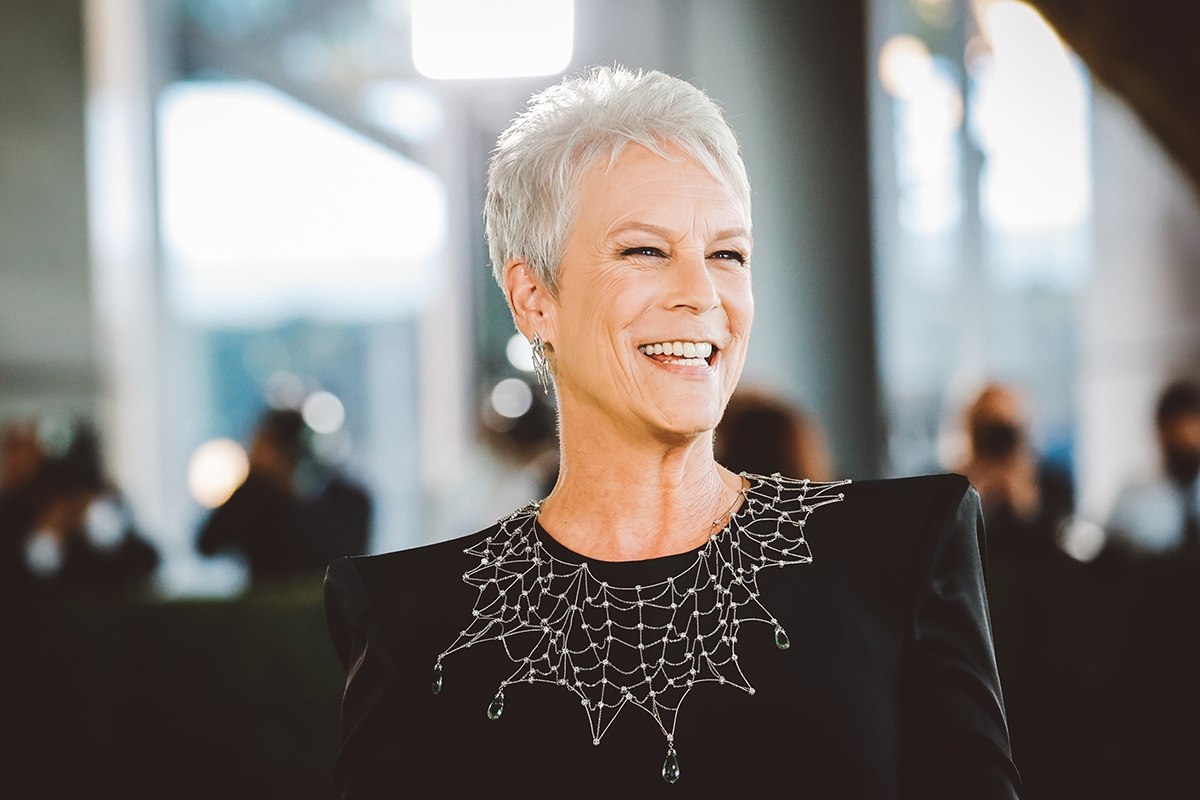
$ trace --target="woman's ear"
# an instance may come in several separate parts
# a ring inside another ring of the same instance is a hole
[[[532,340],[535,334],[540,335],[543,341],[553,342],[556,305],[551,295],[535,272],[522,257],[514,257],[506,261],[503,272],[505,293],[517,328],[526,338]]]

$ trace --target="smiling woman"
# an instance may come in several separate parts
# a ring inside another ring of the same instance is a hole
[[[532,343],[535,364],[552,374],[560,413],[561,469],[552,494],[469,537],[416,550],[334,562],[326,579],[327,613],[335,645],[348,671],[337,782],[346,799],[483,789],[502,796],[654,794],[681,780],[712,793],[800,786],[812,797],[1013,798],[1016,788],[984,594],[978,497],[959,476],[859,483],[816,483],[799,476],[734,474],[713,460],[713,434],[742,371],[752,323],[750,190],[734,137],[714,103],[691,85],[665,75],[601,68],[542,92],[502,136],[490,169],[486,216],[493,266],[521,334]]]
[[[623,561],[672,554],[696,547],[708,536],[708,522],[733,502],[742,480],[713,463],[704,434],[714,429],[743,367],[753,313],[750,273],[750,221],[736,195],[676,145],[663,148],[665,158],[638,144],[629,144],[614,162],[597,161],[578,186],[579,209],[565,244],[553,294],[521,255],[509,256],[504,269],[504,285],[519,330],[543,339],[555,378],[559,404],[562,453],[559,485],[541,508],[540,517],[562,543],[589,557]],[[577,512],[578,503],[628,503],[631,492],[639,494],[649,513],[660,515],[656,525]],[[611,481],[613,452],[631,469],[620,470],[627,480]],[[596,490],[613,491],[612,498],[597,498]]]

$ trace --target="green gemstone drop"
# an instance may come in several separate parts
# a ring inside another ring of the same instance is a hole
[[[432,693],[437,696],[442,689],[443,684],[442,669],[441,664],[436,664],[434,671],[434,677],[431,686]]]
[[[782,627],[777,627],[775,631],[775,643],[778,649],[785,650],[790,647],[790,640]]]
[[[489,719],[495,720],[500,718],[504,709],[504,697],[502,692],[498,693],[488,708],[487,715]]]
[[[671,747],[664,762],[662,769],[662,778],[669,784],[674,784],[679,780],[680,774],[680,769],[678,759],[675,750]]]

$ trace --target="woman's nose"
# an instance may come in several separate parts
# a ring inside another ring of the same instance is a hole
[[[680,252],[670,271],[670,287],[667,303],[670,308],[687,308],[699,314],[720,306],[720,299],[703,250]]]

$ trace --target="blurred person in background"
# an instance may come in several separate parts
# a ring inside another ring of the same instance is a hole
[[[300,412],[293,410],[271,410],[262,415],[249,446],[249,475],[226,502],[212,511],[198,535],[197,546],[201,554],[210,555],[232,551],[247,559],[252,581],[260,582],[318,573],[332,560],[340,556],[365,553],[371,525],[371,501],[368,493],[316,457],[310,445],[311,433]]]
[[[25,540],[33,529],[36,513],[31,488],[45,459],[33,424],[9,424],[0,435],[0,587],[11,588],[24,585],[30,576],[24,558]]]
[[[1128,485],[1119,495],[1108,523],[1111,544],[1116,550],[1135,557],[1158,556],[1200,561],[1200,498],[1197,491],[1197,479],[1200,474],[1200,386],[1191,381],[1181,380],[1170,384],[1161,394],[1156,408],[1155,421],[1162,466],[1161,477]]]
[[[1200,782],[1192,765],[1200,740],[1195,723],[1200,711],[1200,581],[1196,581],[1200,557],[1200,513],[1197,484],[1200,473],[1200,385],[1190,379],[1172,381],[1160,393],[1154,415],[1161,469],[1157,477],[1128,484],[1119,494],[1108,522],[1108,560],[1104,590],[1115,598],[1104,621],[1106,634],[1115,640],[1109,662],[1116,677],[1107,714],[1119,721],[1123,757],[1138,767],[1137,788],[1144,797],[1200,797]]]
[[[968,478],[980,495],[988,532],[989,554],[1000,554],[1011,551],[1035,557],[1057,557],[1056,536],[1059,526],[1070,517],[1074,508],[1073,480],[1063,470],[1043,462],[1029,440],[1029,415],[1021,394],[1013,387],[991,383],[979,393],[968,408],[964,419],[968,448],[967,459],[957,470]]]
[[[157,551],[137,532],[128,505],[118,490],[103,477],[96,434],[91,427],[81,422],[63,430],[58,453],[49,453],[35,422],[8,426],[2,433],[0,479],[0,590],[68,590],[101,591],[138,588],[151,576],[159,562]]]
[[[1013,387],[995,383],[983,387],[962,418],[969,452],[959,468],[980,494],[987,536],[988,593],[997,658],[1004,685],[1014,757],[1021,769],[1028,798],[1059,796],[1047,789],[1068,738],[1061,711],[1062,683],[1053,658],[1062,630],[1061,620],[1074,590],[1073,564],[1059,546],[1060,528],[1066,530],[1074,508],[1073,482],[1063,469],[1044,463],[1030,441],[1030,413],[1020,392]]]
[[[782,398],[767,393],[740,389],[735,391],[716,430],[715,453],[718,462],[732,471],[766,475],[778,474],[817,481],[827,481],[833,479],[833,470],[823,431],[814,419]]]

